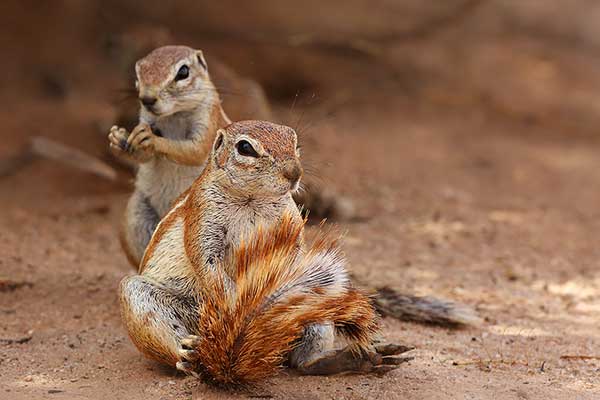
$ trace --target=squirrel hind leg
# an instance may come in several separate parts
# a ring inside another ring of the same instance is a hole
[[[332,323],[328,323],[326,324],[315,324],[305,327],[303,334],[297,347],[293,349],[289,356],[289,364],[291,367],[301,369],[303,365],[305,365],[318,357],[322,354],[332,350],[334,347],[335,333],[335,329]]]
[[[192,297],[177,293],[143,276],[138,275],[124,278],[121,283],[120,290],[121,313],[130,337],[138,349],[148,357],[175,367],[177,362],[184,360],[180,353],[182,349],[182,341],[190,336],[194,331],[195,324],[198,319],[198,302]]]
[[[146,196],[142,193],[136,190],[131,197],[127,205],[122,236],[122,245],[127,254],[130,261],[137,268],[157,226],[160,221],[160,217]]]
[[[299,344],[293,349],[290,355],[290,366],[294,367],[303,375],[332,375],[342,373],[373,373],[381,375],[397,368],[401,364],[412,359],[412,357],[399,357],[399,355],[411,350],[411,347],[391,343],[383,344],[373,344],[372,340],[368,342],[358,340],[359,335],[352,340],[351,332],[347,331],[345,336],[352,343],[342,349],[334,349],[334,339],[336,332],[344,334],[338,330],[342,324],[347,323],[358,328],[355,322],[342,318],[331,323],[310,325],[305,328]],[[369,331],[369,325],[361,327],[360,329]],[[349,304],[354,300],[350,298],[345,300]],[[361,310],[355,308],[354,311]]]

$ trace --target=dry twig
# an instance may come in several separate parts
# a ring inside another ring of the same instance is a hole
[[[117,179],[117,172],[110,166],[97,158],[77,149],[44,137],[37,136],[32,138],[29,146],[22,150],[19,154],[0,161],[0,178],[14,174],[38,158],[44,158],[54,160],[83,171],[88,172],[106,179],[113,181]]]
[[[567,360],[600,360],[600,355],[562,355],[561,354],[560,359]]]
[[[7,344],[22,344],[28,342],[32,339],[33,335],[33,330],[29,330],[26,335],[18,338],[0,338],[0,343]]]
[[[5,278],[1,278],[0,276],[0,292],[6,292],[13,291],[20,288],[25,286],[30,287],[34,285],[30,282],[24,281],[15,281]]]
[[[70,147],[43,137],[33,137],[31,143],[31,147],[34,154],[50,159],[55,160],[84,171],[89,172],[110,180],[116,180],[117,174],[115,170],[107,164],[94,157],[89,155],[78,149]]]

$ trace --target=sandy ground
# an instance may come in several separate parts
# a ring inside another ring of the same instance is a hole
[[[600,232],[597,207],[600,190],[600,161],[597,140],[548,135],[545,128],[528,123],[493,120],[482,113],[456,114],[429,107],[416,107],[400,96],[382,96],[349,104],[324,121],[317,110],[310,108],[302,119],[315,122],[310,130],[299,127],[308,161],[326,183],[355,198],[363,218],[342,227],[348,231],[344,245],[354,276],[371,284],[385,284],[414,293],[440,296],[471,304],[486,318],[483,326],[460,330],[423,326],[384,319],[381,330],[387,340],[414,346],[413,360],[385,376],[298,377],[288,371],[244,393],[224,393],[144,359],[131,344],[120,320],[115,289],[121,277],[132,272],[119,248],[116,231],[130,186],[114,184],[43,160],[0,182],[0,273],[25,286],[0,292],[0,399],[190,398],[363,399],[587,399],[600,398],[600,275],[597,264],[600,253],[594,239]],[[85,115],[73,127],[85,126]],[[8,343],[7,339],[21,339],[23,343]]]
[[[195,11],[173,6],[172,31],[178,34],[176,42],[203,46],[208,57],[213,54],[262,82],[277,106],[275,117],[298,129],[306,168],[324,183],[355,199],[361,216],[341,226],[347,233],[344,246],[355,279],[370,285],[388,285],[405,292],[443,297],[474,306],[486,320],[481,326],[455,330],[383,319],[382,334],[389,341],[414,346],[414,359],[385,376],[299,377],[288,371],[245,392],[228,393],[214,389],[143,358],[131,344],[120,320],[116,292],[118,282],[132,271],[118,245],[117,229],[132,182],[125,171],[117,184],[47,161],[39,161],[0,181],[0,279],[11,279],[18,287],[0,287],[0,399],[215,399],[238,398],[314,399],[600,399],[600,250],[595,239],[600,236],[600,141],[597,134],[600,98],[600,68],[594,12],[583,22],[593,2],[579,0],[568,14],[563,2],[485,2],[476,15],[433,35],[400,42],[374,59],[356,53],[303,49],[278,45],[258,49],[243,41],[197,40],[210,22],[243,32],[278,32],[277,27],[291,28],[288,33],[363,27],[364,15],[379,12],[379,25],[415,22],[411,13],[375,10],[369,1],[338,16],[336,26],[333,1],[315,20],[304,3],[296,13],[277,6],[272,13],[229,4],[239,17],[220,19],[222,2],[197,3]],[[14,153],[33,135],[44,135],[100,156],[106,149],[105,130],[115,119],[116,88],[124,86],[116,55],[106,49],[107,35],[139,17],[136,2],[61,2],[62,6],[21,1],[5,3],[2,41],[9,49],[0,67],[4,79],[0,99],[0,160]],[[531,18],[511,20],[505,10],[524,3]],[[104,5],[112,3],[115,25],[108,24]],[[577,41],[587,32],[594,40],[584,45]],[[150,30],[160,27],[153,18],[145,19]],[[290,107],[297,92],[302,95],[292,111]],[[570,23],[584,31],[571,34]],[[148,10],[159,12],[163,1]]]

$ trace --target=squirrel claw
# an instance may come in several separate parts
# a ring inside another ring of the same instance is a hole
[[[129,145],[127,141],[128,136],[127,131],[123,128],[118,128],[117,126],[113,126],[110,131],[108,137],[110,143],[112,147],[121,151],[126,152],[129,150]]]
[[[199,353],[195,350],[192,350],[184,349],[183,348],[178,350],[178,354],[182,360],[193,362],[197,361],[199,357]]]
[[[200,355],[196,348],[200,345],[201,339],[200,337],[194,335],[190,335],[180,340],[180,347],[177,352],[180,360],[176,365],[178,369],[188,374],[196,376],[196,362],[199,358]]]
[[[184,372],[185,374],[193,376],[197,378],[200,378],[200,376],[196,371],[194,368],[193,364],[192,364],[188,362],[181,361],[176,363],[176,366],[177,370]]]
[[[395,356],[412,349],[405,346],[393,344],[375,346],[375,351],[361,351],[358,353],[349,348],[330,352],[323,355],[319,358],[299,367],[300,372],[307,375],[331,375],[345,372],[368,373],[373,373],[378,375],[382,375],[397,368],[402,363],[412,360],[414,357],[397,357]]]
[[[187,349],[192,349],[192,350],[198,347],[201,343],[201,339],[199,336],[193,335],[189,335],[181,340],[181,344],[182,348]]]
[[[393,357],[383,357],[382,360],[382,366],[392,366],[395,368],[394,369],[399,365],[412,360],[415,358],[413,357],[395,357],[391,356]]]
[[[119,142],[119,147],[124,151],[129,151],[130,149],[129,145],[125,139],[120,139]]]
[[[138,134],[141,129],[134,130],[130,135],[126,129],[113,126],[110,131],[108,136],[110,149],[115,156],[127,158],[126,159],[138,162],[145,162],[150,160],[153,156],[153,151],[147,146],[149,145],[148,140],[144,141],[142,140],[141,143],[133,143],[131,139],[136,134],[138,139],[144,139]]]
[[[414,349],[414,347],[412,347],[391,343],[386,344],[380,344],[374,346],[376,352],[383,356],[391,356],[401,354]]]
[[[133,129],[131,133],[126,139],[128,146],[134,148],[138,148],[147,147],[152,141],[155,136],[148,124],[140,123]]]

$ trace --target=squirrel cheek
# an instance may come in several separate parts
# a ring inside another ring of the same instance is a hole
[[[217,153],[215,159],[217,166],[220,168],[224,167],[225,164],[229,155],[229,151],[227,149],[223,149],[223,150]]]

